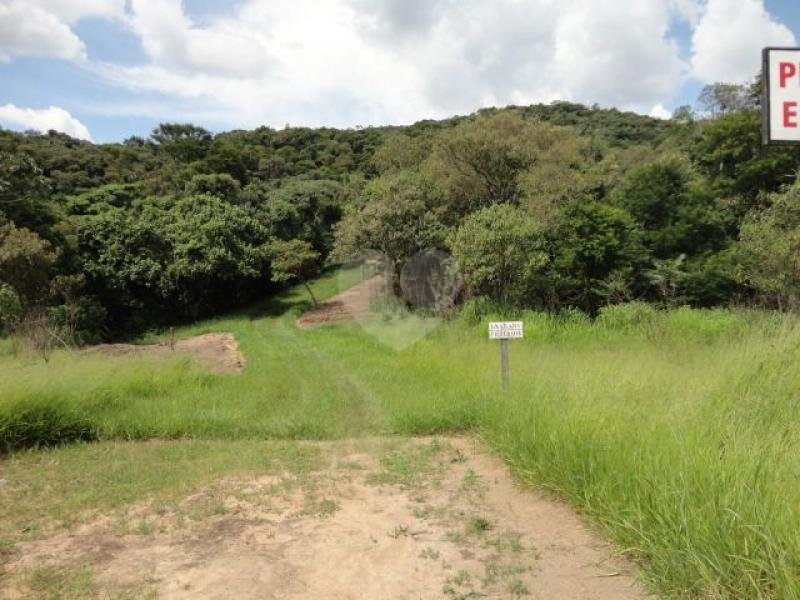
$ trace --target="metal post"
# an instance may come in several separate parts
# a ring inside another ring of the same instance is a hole
[[[508,339],[500,339],[500,351],[501,373],[502,388],[503,392],[507,392],[509,387],[509,367],[508,344]]]

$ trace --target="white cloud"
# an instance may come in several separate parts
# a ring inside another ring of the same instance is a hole
[[[51,106],[45,109],[35,109],[18,107],[12,104],[0,105],[0,125],[10,129],[25,130],[34,130],[44,132],[51,130],[59,131],[80,139],[91,140],[89,131],[79,120],[75,118],[67,111],[59,107]]]
[[[587,102],[594,102],[641,110],[669,98],[679,85],[683,66],[680,60],[677,44],[667,36],[673,14],[667,3],[656,1],[625,3],[614,1],[581,0],[573,3],[572,10],[561,11],[556,31],[555,42],[556,47],[554,80],[561,84],[565,96]]]
[[[21,53],[80,60],[102,78],[136,93],[128,105],[146,107],[149,117],[162,105],[164,115],[226,126],[302,124],[345,126],[407,122],[468,112],[484,106],[544,102],[560,99],[611,106],[664,116],[671,100],[690,75],[702,81],[750,79],[758,69],[759,51],[764,44],[793,44],[792,32],[769,16],[760,0],[455,0],[244,0],[226,5],[227,12],[193,20],[182,0],[0,0],[0,61]],[[84,45],[71,28],[75,22],[91,16],[117,19],[139,38],[147,60],[134,66],[86,60]],[[672,26],[679,20],[693,27],[691,64],[684,63]]]
[[[50,12],[20,1],[0,1],[0,61],[7,61],[15,55],[44,56],[65,59],[77,59],[84,57],[84,45],[67,25]]]
[[[704,0],[671,0],[671,8],[684,20],[694,26],[696,25],[702,12]]]
[[[698,0],[497,0],[463,0],[457,3],[447,0],[244,0],[229,13],[198,24],[191,21],[180,0],[131,0],[127,23],[141,40],[149,63],[132,67],[109,64],[96,65],[98,74],[135,91],[156,92],[168,97],[190,99],[195,111],[220,114],[222,123],[242,126],[296,124],[349,126],[359,124],[399,123],[472,111],[486,105],[524,104],[559,99],[619,106],[646,112],[657,103],[669,101],[687,68],[680,60],[677,45],[667,34],[674,19],[691,19],[697,12]]]
[[[9,60],[14,56],[35,56],[79,60],[85,58],[85,46],[69,25],[87,17],[120,18],[124,15],[125,0],[0,0],[0,62]]]
[[[652,117],[664,120],[672,118],[672,113],[660,103],[652,108],[648,114]]]
[[[86,17],[119,18],[124,15],[125,7],[125,0],[26,0],[25,5],[33,7],[37,7],[48,12],[64,22],[72,24]]]
[[[759,72],[762,48],[769,45],[790,46],[795,45],[795,37],[787,27],[773,20],[765,8],[762,0],[709,0],[692,36],[692,75],[703,83],[724,82],[745,82],[751,80]]]
[[[145,51],[155,65],[186,73],[197,71],[203,73],[237,77],[256,77],[270,65],[269,52],[269,37],[263,29],[251,20],[223,18],[216,21],[210,27],[200,28],[193,25],[184,13],[181,0],[133,0],[130,24],[140,38]]]

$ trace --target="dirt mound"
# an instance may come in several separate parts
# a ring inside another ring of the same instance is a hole
[[[245,360],[233,335],[229,333],[209,333],[189,338],[176,340],[173,349],[168,342],[145,345],[121,344],[102,344],[83,349],[84,353],[99,353],[116,356],[135,355],[162,356],[167,357],[177,353],[189,356],[201,367],[213,373],[223,374],[240,372],[244,368]]]
[[[311,327],[355,320],[365,320],[375,317],[371,307],[373,302],[380,297],[385,295],[385,277],[376,275],[321,303],[316,307],[300,316],[296,322],[299,327]]]
[[[49,539],[18,543],[6,571],[6,597],[13,598],[81,582],[85,594],[102,597],[217,598],[354,599],[515,598],[629,600],[645,598],[630,564],[616,556],[612,548],[587,531],[569,508],[515,484],[504,464],[471,439],[365,440],[314,444],[321,448],[319,468],[224,480],[175,504],[134,507]]]

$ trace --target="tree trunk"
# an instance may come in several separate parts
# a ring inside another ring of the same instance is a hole
[[[313,305],[315,308],[318,306],[318,302],[308,282],[304,281],[303,280],[303,284],[312,299]]]

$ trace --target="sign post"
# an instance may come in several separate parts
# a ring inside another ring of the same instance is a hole
[[[513,321],[511,322],[491,322],[489,325],[489,340],[500,340],[500,356],[501,378],[502,388],[504,392],[508,391],[510,378],[508,343],[509,339],[523,339],[523,321]]]
[[[762,112],[763,144],[768,145],[783,145],[800,144],[800,48],[785,48],[771,47],[763,49],[763,89]]]

